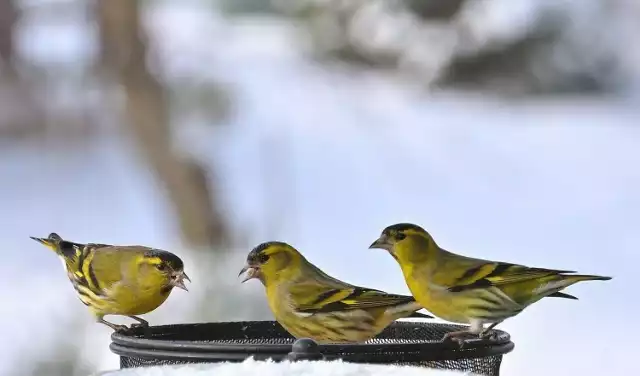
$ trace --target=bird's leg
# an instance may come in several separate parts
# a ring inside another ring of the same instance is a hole
[[[149,323],[145,320],[136,316],[130,315],[126,316],[137,321],[139,322],[137,324],[135,323],[131,325],[131,328],[141,327],[145,328],[149,327]]]
[[[129,328],[125,325],[120,325],[111,323],[105,320],[101,317],[96,321],[98,322],[106,325],[113,329],[116,332],[129,330]]]
[[[493,328],[502,322],[503,321],[500,321],[493,323],[485,329],[484,328],[480,334],[480,338],[488,338],[494,340],[496,339],[496,333],[492,332],[493,333],[489,333]]]

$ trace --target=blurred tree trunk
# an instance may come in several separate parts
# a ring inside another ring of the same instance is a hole
[[[13,66],[15,47],[14,49],[14,27],[19,17],[19,13],[14,0],[0,0],[0,58],[2,61],[1,66],[3,70],[7,68],[11,69]]]
[[[461,8],[466,0],[406,0],[407,7],[415,13],[424,19],[431,20],[448,20],[453,18]]]
[[[129,127],[140,149],[159,180],[164,186],[175,210],[184,241],[191,246],[204,247],[228,245],[230,238],[215,199],[215,192],[210,185],[205,170],[195,161],[179,153],[172,145],[170,123],[168,111],[169,103],[166,92],[161,84],[148,70],[146,62],[149,57],[146,44],[146,35],[140,22],[140,2],[136,0],[97,0],[97,15],[100,27],[102,62],[103,68],[115,75],[117,80],[123,85],[126,96],[126,113]]]
[[[15,38],[16,28],[22,13],[15,0],[0,0],[0,137],[5,138],[20,139],[43,133],[46,128],[46,120],[42,105],[38,101],[28,81],[21,78],[18,74],[17,68]]]

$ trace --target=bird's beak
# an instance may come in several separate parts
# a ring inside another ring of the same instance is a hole
[[[169,283],[173,286],[184,290],[188,292],[188,290],[184,283],[185,279],[190,282],[192,281],[190,279],[184,272],[181,274],[176,278],[174,279]]]
[[[54,249],[55,247],[56,246],[52,242],[45,238],[31,237],[30,235],[30,238],[38,242],[51,249]]]
[[[243,283],[251,279],[258,278],[259,272],[259,268],[248,265],[245,265],[242,269],[238,275],[238,277],[246,273],[246,274],[241,283]]]
[[[387,236],[383,234],[369,246],[369,249],[385,249],[383,250],[391,251],[393,246],[389,241]]]

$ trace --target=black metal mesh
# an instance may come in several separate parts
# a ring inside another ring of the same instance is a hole
[[[502,359],[502,355],[494,355],[476,359],[465,359],[436,361],[414,362],[390,362],[386,364],[432,368],[437,369],[470,372],[477,375],[498,376]],[[120,365],[121,369],[138,367],[168,365],[203,363],[209,363],[210,361],[165,360],[157,359],[149,359],[121,356],[120,361]]]
[[[139,328],[128,333],[114,333],[112,351],[119,355],[121,368],[128,368],[144,366],[196,363],[209,363],[225,361],[239,361],[252,356],[258,360],[270,358],[280,360],[285,358],[295,340],[279,324],[269,321],[256,322],[236,322],[161,326],[148,328],[145,333]],[[327,359],[339,358],[349,362],[403,365],[472,372],[479,375],[498,375],[503,355],[514,347],[506,332],[497,331],[494,340],[471,339],[460,349],[456,343],[440,342],[445,332],[460,330],[461,326],[418,322],[396,322],[375,338],[362,344],[346,345],[320,345],[319,349]]]

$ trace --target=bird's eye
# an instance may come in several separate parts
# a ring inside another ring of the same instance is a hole
[[[163,271],[167,270],[167,266],[163,263],[159,263],[161,264],[157,264],[156,267],[158,270]]]
[[[261,264],[262,264],[266,263],[269,259],[269,255],[261,254],[260,254],[257,259],[257,261]]]
[[[405,239],[406,237],[406,235],[402,233],[398,232],[397,234],[396,232],[395,239],[399,241]]]

